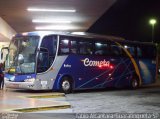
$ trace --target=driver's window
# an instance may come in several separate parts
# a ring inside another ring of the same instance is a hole
[[[47,71],[47,70],[49,66],[49,58],[47,49],[40,49],[39,55],[38,56],[37,69],[37,73],[39,73]]]
[[[43,72],[49,69],[53,63],[53,62],[55,58],[57,46],[57,42],[56,37],[55,35],[51,35],[49,36],[45,36],[42,40],[41,47],[40,45],[41,49],[41,50],[39,54],[38,59],[37,68],[38,66],[37,71],[38,73]],[[40,69],[41,68],[43,69]]]

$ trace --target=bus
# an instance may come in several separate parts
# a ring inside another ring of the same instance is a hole
[[[154,83],[156,81],[157,71],[157,54],[155,45],[151,43],[144,43],[133,41],[128,41],[118,37],[110,36],[105,36],[86,33],[87,34],[80,35],[73,33],[59,33],[47,31],[36,31],[32,32],[21,33],[14,36],[9,46],[7,58],[5,62],[5,76],[4,76],[6,88],[24,89],[35,90],[46,90],[61,91],[65,93],[70,93],[75,90],[92,89],[97,89],[111,87],[121,88],[125,87],[129,87],[135,89],[143,85]]]

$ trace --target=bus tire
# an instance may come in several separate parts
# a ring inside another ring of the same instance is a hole
[[[61,93],[62,92],[66,94],[68,94],[72,92],[72,81],[70,77],[66,76],[64,77],[63,77],[60,85],[61,89]]]
[[[139,80],[135,77],[133,77],[131,81],[131,89],[137,89],[139,86]]]

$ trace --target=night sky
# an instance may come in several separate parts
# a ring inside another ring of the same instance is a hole
[[[155,38],[153,39],[157,42],[160,42],[160,0],[117,0],[117,2],[92,26],[91,27],[88,31],[89,32],[108,35],[113,35],[122,37],[126,39],[127,40],[136,40],[144,42],[148,42],[152,41],[152,27],[149,23],[149,19],[152,18],[158,19],[157,20],[157,24],[155,25],[154,34]]]

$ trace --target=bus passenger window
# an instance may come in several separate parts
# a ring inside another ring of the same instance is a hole
[[[111,45],[111,52],[113,56],[122,56],[123,52],[122,53],[122,48],[116,45]]]
[[[89,55],[93,54],[93,50],[92,43],[90,42],[79,42],[79,50],[80,54],[85,55]]]
[[[61,40],[60,43],[60,54],[68,54],[69,52],[69,40],[67,39],[63,39],[65,40]]]
[[[135,48],[136,47],[132,46],[125,45],[124,48],[127,49],[132,56],[136,56],[135,49]]]
[[[95,55],[109,55],[110,54],[109,45],[106,43],[96,42],[95,45]]]
[[[153,46],[148,46],[150,45],[146,46],[148,45],[144,46],[138,46],[137,49],[137,56],[140,58],[156,58],[156,48]]]
[[[138,46],[137,49],[137,55],[138,57],[142,57],[142,52],[140,48]]]
[[[77,48],[78,50],[77,45],[77,41],[71,41],[71,49],[70,50],[71,54],[76,54],[77,52]]]

